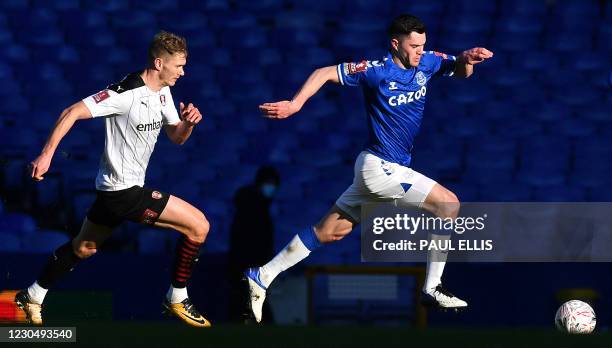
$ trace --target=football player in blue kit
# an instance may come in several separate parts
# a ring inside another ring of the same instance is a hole
[[[313,95],[328,81],[344,85],[361,87],[364,95],[369,133],[369,143],[356,159],[353,184],[343,193],[330,210],[314,227],[298,232],[285,248],[266,264],[245,270],[245,285],[249,287],[248,315],[260,323],[262,305],[265,299],[266,290],[277,275],[305,258],[320,245],[343,239],[360,221],[361,205],[366,202],[383,201],[394,202],[398,205],[418,207],[442,218],[456,218],[459,210],[459,201],[454,193],[422,174],[410,168],[411,150],[422,120],[429,79],[435,76],[469,77],[473,72],[473,66],[494,56],[488,49],[478,47],[467,50],[456,57],[437,52],[425,51],[426,35],[425,25],[413,15],[401,15],[394,19],[389,28],[390,50],[382,61],[364,61],[320,68],[313,72],[292,100],[261,104],[259,109],[267,118],[280,119],[286,118],[298,112],[309,98]],[[422,299],[424,304],[443,309],[461,309],[467,307],[467,303],[449,292],[442,285],[441,279],[446,260],[446,253],[430,252],[427,261],[427,270]],[[431,234],[429,238],[450,238],[450,236]]]

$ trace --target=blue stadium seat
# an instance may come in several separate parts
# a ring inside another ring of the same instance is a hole
[[[500,120],[502,123],[506,120],[516,117],[520,114],[521,110],[512,104],[508,101],[503,99],[501,100],[491,99],[484,102],[478,105],[479,111],[479,116],[484,120]],[[435,103],[431,104],[426,107],[428,108]]]
[[[530,189],[523,185],[517,183],[501,184],[497,184],[493,184],[481,187],[480,192],[480,198],[482,201],[497,202],[526,202],[531,200],[532,195]]]
[[[46,27],[34,27],[24,32],[24,33],[21,39],[27,42],[32,45],[38,46],[42,46],[48,49],[52,50],[58,47],[63,44],[63,40],[64,36],[60,30]]]
[[[31,7],[38,8],[43,8],[48,7],[59,11],[78,10],[80,6],[80,0],[58,0],[49,2],[44,0],[34,0],[31,5]]]
[[[557,186],[553,187],[541,188],[535,190],[533,200],[539,202],[581,202],[585,201],[586,197],[586,191],[580,188],[565,185],[561,186]]]
[[[609,61],[607,60],[605,55],[601,52],[582,52],[581,59],[573,60],[571,64],[576,70],[581,71],[597,71],[603,72],[610,67]]]
[[[561,121],[552,125],[551,129],[554,134],[559,134],[559,136],[576,137],[587,138],[595,134],[596,128],[590,121],[583,119],[569,118]]]
[[[612,168],[608,165],[593,165],[592,160],[588,163],[577,163],[574,169],[571,173],[569,182],[575,187],[587,188],[595,191],[608,188],[612,182],[608,173]],[[585,162],[584,159],[578,162]]]
[[[0,27],[0,44],[2,44],[5,46],[12,45],[13,43],[13,36],[12,32],[8,29],[6,28]]]
[[[481,34],[483,33],[488,34],[491,29],[492,25],[493,18],[491,17],[474,14],[469,14],[462,16],[458,16],[453,22],[452,29],[462,33],[473,34]]]
[[[597,1],[566,0],[560,3],[556,3],[553,7],[553,14],[567,14],[572,16],[581,17],[597,17],[600,10],[600,6]]]
[[[281,11],[284,5],[283,0],[262,0],[258,1],[253,1],[239,2],[236,4],[239,9],[245,12],[250,13],[256,13],[260,15],[265,15],[276,12]]]
[[[35,233],[29,235],[23,238],[22,244],[24,252],[49,254],[60,246],[68,242],[70,239],[63,231],[49,230],[40,230]]]
[[[324,22],[323,18],[315,13],[306,12],[302,11],[288,11],[284,12],[281,12],[276,15],[275,23],[277,28],[284,29],[316,30],[321,30],[324,26]]]
[[[491,48],[494,52],[498,49],[510,52],[517,52],[526,50],[533,51],[537,51],[540,47],[540,40],[538,36],[531,33],[514,32],[506,31],[496,32],[491,42]]]
[[[249,48],[253,49],[266,47],[268,43],[267,40],[267,34],[265,30],[255,27],[245,31],[241,26],[236,28],[232,28],[224,29],[221,33],[217,34],[219,38],[220,42],[232,42],[232,47],[239,50],[245,48]],[[235,40],[236,37],[241,37],[241,40]]]
[[[74,193],[72,197],[72,223],[79,225],[83,220],[86,216],[90,208],[96,199],[96,195],[94,191],[94,187],[92,183],[90,190],[84,191],[79,191]]]
[[[580,140],[575,142],[574,149],[574,156],[578,159],[582,158],[586,158],[588,162],[595,163],[603,163],[599,159],[606,158],[612,155],[612,140],[605,136],[592,136]]]
[[[514,177],[514,172],[512,167],[506,168],[493,166],[498,163],[484,162],[468,164],[462,176],[462,183],[469,184],[474,184],[480,186],[486,186],[495,184],[500,185],[507,185],[511,183]]]
[[[4,171],[2,186],[3,187],[14,191],[23,190],[26,178],[27,162],[21,159],[8,159],[6,163],[3,166],[3,173]]]
[[[167,254],[171,253],[169,237],[176,234],[174,231],[170,230],[150,228],[141,229],[141,230],[137,232],[138,244],[138,252],[141,254]]]
[[[6,234],[11,234],[19,236],[24,236],[35,232],[36,228],[36,223],[34,219],[30,216],[25,214],[19,213],[2,213],[0,216],[0,229],[1,233]]]
[[[4,1],[0,2],[0,8],[4,10],[23,10],[27,9],[29,5],[29,1],[27,0],[6,0],[8,1]]]
[[[520,170],[517,174],[517,179],[520,183],[527,184],[533,187],[545,187],[558,186],[564,184],[566,180],[566,173],[559,171],[559,166],[564,164],[552,164],[546,167],[538,166],[533,167],[531,166]]]
[[[289,0],[290,6],[297,11],[303,12],[306,11],[311,11],[315,13],[334,14],[341,13],[342,9],[343,10],[342,6],[343,2],[339,1],[330,2],[325,0]]]
[[[11,25],[14,29],[42,29],[46,28],[52,30],[56,28],[57,22],[57,12],[49,8],[39,7],[37,8],[32,8],[28,11],[24,12],[19,11],[11,13],[14,14],[8,18]]]
[[[179,8],[176,0],[150,0],[142,3],[142,8],[149,11],[158,12],[160,15],[160,17],[167,16],[169,11],[177,10]]]
[[[243,12],[235,12],[230,11],[224,12],[216,13],[214,17],[209,18],[211,26],[218,34],[222,35],[227,30],[231,30],[246,29],[250,30],[258,28],[257,19],[255,15],[249,13]]]
[[[311,67],[319,67],[333,65],[335,62],[336,64],[334,55],[332,51],[324,48],[316,47],[300,47],[297,51],[287,52],[286,55],[286,59],[289,66],[293,66],[297,64],[300,64]]]
[[[545,41],[545,48],[556,52],[560,54],[579,54],[584,51],[588,51],[593,49],[592,38],[592,34],[572,31],[568,31],[566,32],[557,32],[553,35],[552,33]]]
[[[428,15],[434,15],[438,16],[442,15],[445,9],[445,3],[442,1],[410,2],[400,1],[396,1],[394,8],[394,13],[412,13],[418,16],[426,17]]]
[[[0,78],[5,79],[11,78],[13,74],[13,70],[11,66],[8,64],[3,64],[3,62],[0,62]]]
[[[206,13],[215,13],[215,15],[221,12],[229,11],[230,7],[230,0],[205,0],[201,1],[185,0],[181,0],[178,7],[182,9],[187,8],[192,8],[200,10]]]
[[[209,23],[209,17],[200,12],[188,12],[186,13],[182,10],[174,10],[161,16],[157,16],[157,21],[158,19],[160,29],[176,32],[182,35],[185,35],[188,40],[188,45],[192,46],[194,41],[198,40],[198,34],[202,31],[206,31]],[[176,20],[176,18],[180,18],[180,20]]]
[[[27,62],[30,57],[28,49],[24,45],[14,44],[7,44],[4,49],[0,53],[0,57],[3,61],[14,62]],[[8,70],[0,64],[0,74],[6,74]]]
[[[63,196],[62,194],[63,190],[62,185],[63,181],[61,176],[49,173],[45,175],[45,180],[41,182],[36,183],[36,205],[40,208],[47,207],[47,208],[55,205],[58,203],[63,201]]]
[[[478,83],[475,81],[470,81],[452,80],[448,82],[448,86],[444,86],[449,89],[448,96],[449,100],[465,104],[471,104],[490,99],[492,95],[491,88],[482,82]]]
[[[532,76],[529,72],[522,70],[517,70],[513,69],[511,70],[500,71],[490,78],[491,81],[498,86],[514,88],[521,88],[518,86],[522,86],[531,82],[532,80]]]
[[[540,15],[542,16],[546,14],[548,10],[548,6],[546,1],[542,0],[503,0],[500,7],[503,14],[508,15]]]
[[[454,184],[446,184],[445,187],[455,194],[461,202],[475,202],[479,201],[479,194],[478,190],[474,185],[466,184]]]
[[[532,83],[532,84],[524,86],[521,88],[511,88],[499,87],[496,92],[497,96],[498,95],[504,96],[504,98],[508,98],[514,102],[515,106],[524,106],[529,107],[535,105],[543,100],[548,100],[548,90],[540,85],[536,83]]]
[[[495,24],[495,28],[497,32],[529,34],[535,35],[539,35],[544,28],[544,24],[542,20],[538,16],[528,15],[522,16],[515,16],[501,17]]]
[[[537,72],[551,66],[556,68],[560,64],[559,60],[559,56],[552,53],[548,51],[531,51],[527,54],[520,60],[514,60],[519,64],[518,66],[527,70]]]
[[[445,131],[450,134],[461,137],[474,137],[483,136],[489,134],[489,130],[487,124],[481,121],[482,119],[475,117],[458,117],[448,120],[444,125]]]
[[[467,14],[474,14],[491,15],[496,12],[496,2],[485,0],[458,0],[460,1],[455,1],[449,4],[448,9],[450,12],[458,15]]]
[[[559,102],[569,106],[574,107],[586,106],[594,102],[595,102],[601,98],[599,91],[596,89],[587,85],[580,86],[580,88],[568,88],[565,86],[560,85],[553,90],[553,94]]]
[[[0,231],[0,253],[19,252],[21,251],[21,241],[19,237],[12,234],[8,234],[4,231]]]
[[[555,122],[567,119],[571,116],[570,111],[566,106],[560,103],[546,102],[536,106],[532,109],[526,112],[535,119],[549,122],[553,121]]]
[[[270,34],[270,48],[275,47],[273,48],[281,49],[295,47],[315,47],[319,45],[322,39],[321,33],[313,29],[305,30],[298,28],[277,28],[279,29],[272,30]]]
[[[543,132],[543,128],[541,124],[533,122],[527,122],[519,117],[515,118],[509,119],[500,124],[499,128],[502,133],[504,137],[512,139],[519,138],[534,136]]]
[[[612,201],[612,190],[610,189],[610,185],[608,185],[603,187],[591,190],[588,195],[589,199],[589,201],[596,202],[608,202]]]
[[[478,33],[455,32],[451,27],[445,32],[437,43],[436,50],[439,50],[449,54],[457,54],[468,48],[483,46],[488,35],[486,32]]]
[[[0,84],[0,96],[5,96],[7,100],[11,98],[13,97],[11,96],[19,96],[18,92],[20,89],[20,84],[15,80],[7,80],[2,84]]]
[[[340,49],[346,48],[362,52],[368,48],[375,47],[380,47],[381,51],[385,48],[382,36],[377,32],[365,32],[349,29],[344,29],[336,33],[337,36],[333,46]]]
[[[83,0],[82,7],[90,10],[104,12],[113,12],[113,16],[116,12],[129,10],[129,0],[110,0],[102,2],[94,0]]]

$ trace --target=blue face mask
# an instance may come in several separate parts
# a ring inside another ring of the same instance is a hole
[[[270,183],[266,183],[261,186],[261,191],[263,195],[267,198],[271,198],[273,197],[275,193],[277,188],[276,185]]]

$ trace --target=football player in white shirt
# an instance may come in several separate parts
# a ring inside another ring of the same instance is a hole
[[[183,144],[189,137],[195,125],[203,118],[195,105],[180,103],[180,118],[169,89],[183,75],[187,57],[187,47],[185,38],[163,31],[155,36],[149,47],[149,66],[142,71],[127,75],[122,81],[78,102],[64,110],[55,125],[41,153],[31,164],[31,177],[38,182],[43,179],[50,166],[53,155],[59,143],[77,121],[98,117],[104,117],[106,132],[106,141],[96,182],[97,197],[84,220],[80,233],[73,239],[56,250],[35,282],[28,288],[18,293],[15,299],[18,306],[24,310],[30,323],[42,325],[41,309],[46,292],[54,283],[82,260],[95,254],[100,246],[111,234],[113,229],[125,220],[176,230],[183,235],[177,245],[171,285],[163,303],[165,311],[191,325],[199,327],[211,326],[209,322],[197,311],[188,296],[186,286],[198,257],[200,247],[205,240],[210,226],[204,214],[197,208],[179,198],[160,191],[144,187],[145,172],[158,135],[163,128],[170,139],[177,144]]]

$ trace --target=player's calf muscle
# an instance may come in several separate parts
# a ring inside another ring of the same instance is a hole
[[[317,237],[321,243],[329,243],[343,239],[346,235],[350,233],[351,229],[349,228],[345,228],[341,226],[324,226],[316,225],[315,228],[315,233]]]

